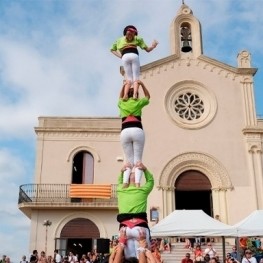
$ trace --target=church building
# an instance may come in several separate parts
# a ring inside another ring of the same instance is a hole
[[[221,221],[231,225],[236,223],[257,209],[263,209],[263,157],[262,153],[263,131],[263,120],[256,117],[253,79],[258,69],[251,67],[252,61],[249,51],[244,50],[237,54],[236,66],[231,66],[212,58],[205,56],[203,52],[201,25],[189,6],[182,4],[170,26],[170,55],[141,67],[141,79],[151,94],[150,104],[143,111],[142,120],[146,139],[143,156],[143,163],[154,174],[155,186],[148,199],[148,218],[150,227],[175,210],[184,209],[202,209],[211,217],[219,216]],[[26,184],[19,187],[19,208],[31,221],[30,250],[36,249],[40,251],[44,249],[51,255],[56,248],[63,256],[70,251],[80,254],[90,251],[95,245],[100,253],[106,253],[110,239],[117,235],[119,225],[116,219],[118,212],[116,193],[117,179],[125,160],[120,141],[121,120],[118,116],[108,117],[39,117],[38,127],[35,127],[37,148],[34,184]]]

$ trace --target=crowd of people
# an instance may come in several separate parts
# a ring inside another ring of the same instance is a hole
[[[220,259],[217,251],[214,247],[212,242],[207,242],[205,248],[202,248],[202,244],[200,243],[195,243],[191,244],[190,240],[186,241],[187,246],[184,247],[188,249],[191,251],[186,253],[184,258],[181,261],[181,263],[263,263],[263,255],[261,259],[257,259],[251,249],[247,248],[243,249],[241,247],[239,252],[236,245],[232,246],[232,251],[227,252],[226,257],[224,260],[224,262]]]

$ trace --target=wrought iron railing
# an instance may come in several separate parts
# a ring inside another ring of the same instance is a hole
[[[76,203],[87,202],[82,198],[70,198],[70,184],[26,184],[20,186],[18,204],[25,203],[54,203],[52,204],[59,203]],[[93,198],[92,202],[97,203],[103,202],[104,203],[117,203],[117,197],[116,193],[117,185],[113,184],[111,187],[111,198],[107,199]]]

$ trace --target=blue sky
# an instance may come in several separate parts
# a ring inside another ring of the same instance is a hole
[[[159,42],[158,46],[152,53],[140,52],[141,66],[170,55],[169,36],[169,27],[181,4],[182,0],[16,0],[0,0],[0,181],[1,185],[0,194],[0,238],[1,242],[0,253],[9,255],[12,262],[18,262],[23,254],[29,255],[29,220],[17,208],[19,185],[33,183],[36,139],[34,128],[38,123],[38,116],[118,116],[116,104],[122,79],[119,73],[120,60],[109,52],[110,45],[122,34],[123,28],[129,24],[134,24],[148,45],[156,38]],[[202,24],[204,55],[237,67],[237,53],[247,49],[252,55],[252,66],[259,69],[255,77],[255,95],[257,114],[263,116],[263,51],[262,47],[263,39],[263,0],[184,0]]]

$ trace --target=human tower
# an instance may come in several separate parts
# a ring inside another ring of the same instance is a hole
[[[142,37],[138,36],[138,30],[132,25],[127,25],[123,31],[123,36],[117,39],[111,48],[111,52],[122,60],[125,79],[121,89],[118,104],[120,115],[122,121],[120,139],[125,157],[125,164],[122,168],[118,180],[117,194],[118,200],[118,208],[119,212],[117,218],[120,225],[119,242],[123,249],[125,258],[135,257],[139,258],[140,247],[139,242],[142,237],[145,241],[145,247],[150,248],[150,234],[147,217],[147,199],[154,186],[154,181],[152,173],[148,170],[142,162],[143,151],[145,140],[145,135],[142,123],[142,109],[150,103],[150,94],[143,82],[139,80],[140,72],[140,65],[138,47],[147,52],[151,52],[157,46],[158,42],[154,40],[151,46],[146,45]],[[145,184],[141,186],[141,181],[143,174],[145,178]],[[145,95],[139,98],[140,89]]]

